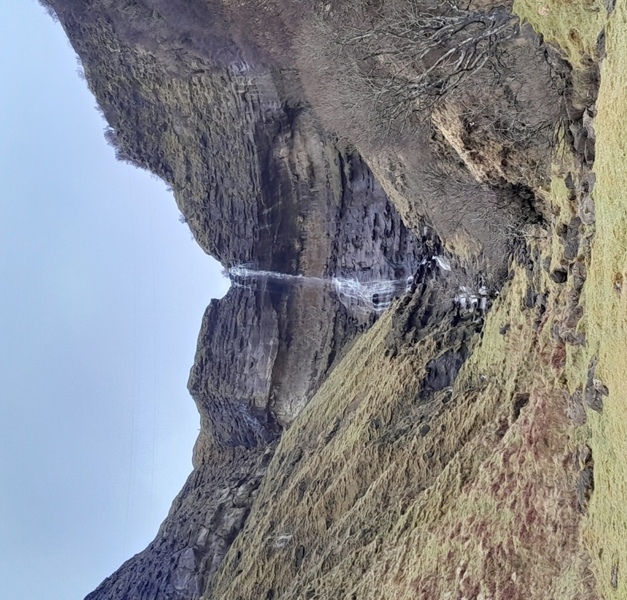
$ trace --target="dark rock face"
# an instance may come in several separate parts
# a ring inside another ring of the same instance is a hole
[[[84,66],[86,77],[111,127],[108,136],[121,157],[154,172],[170,184],[183,214],[201,247],[228,267],[244,264],[262,270],[318,276],[371,267],[377,263],[376,246],[392,256],[404,250],[399,218],[385,211],[386,197],[361,159],[323,132],[311,110],[299,100],[288,100],[284,91],[299,87],[294,73],[266,66],[262,53],[221,24],[219,3],[193,3],[176,15],[158,2],[68,2],[57,0],[53,4]],[[341,258],[348,244],[352,244],[354,256]],[[366,241],[362,233],[378,238]],[[198,31],[190,32],[193,23]]]
[[[468,349],[463,346],[459,352],[448,351],[429,362],[426,367],[427,371],[427,375],[424,382],[424,388],[423,393],[436,392],[451,386],[468,354]]]
[[[203,414],[208,414],[217,442],[228,446],[241,444],[250,447],[273,438],[280,427],[292,422],[322,381],[346,344],[373,323],[377,313],[380,289],[390,283],[391,294],[401,295],[427,247],[422,247],[404,226],[363,162],[353,154],[343,169],[341,201],[330,216],[324,247],[318,237],[314,242],[325,255],[325,267],[320,276],[282,277],[286,274],[251,270],[248,277],[234,280],[236,284],[223,300],[211,302],[203,320],[195,363],[190,376],[189,388]],[[359,295],[366,294],[374,289],[370,303],[360,301]]]
[[[199,244],[228,268],[246,266],[250,276],[237,279],[224,299],[212,301],[203,319],[195,361],[190,374],[189,389],[200,411],[202,427],[194,455],[194,469],[154,541],[88,596],[89,600],[156,599],[198,599],[246,519],[280,430],[294,420],[355,336],[369,327],[392,297],[402,294],[417,266],[431,250],[406,229],[396,211],[360,156],[325,133],[307,106],[289,103],[282,90],[291,87],[289,72],[269,69],[261,56],[233,36],[207,4],[193,3],[175,11],[159,2],[69,2],[53,0],[54,7],[84,65],[88,81],[111,127],[108,136],[121,158],[155,172],[172,186],[177,202]]]
[[[158,0],[138,2],[55,1],[51,2],[84,64],[85,74],[111,127],[108,135],[120,157],[155,172],[172,186],[176,200],[199,244],[228,268],[243,265],[249,269],[318,278],[355,280],[361,283],[396,281],[394,295],[401,292],[423,255],[419,244],[405,226],[361,157],[325,134],[308,106],[287,97],[299,84],[291,71],[270,67],[267,56],[229,24],[219,3],[193,2],[179,11]],[[254,445],[253,439],[274,437],[275,419],[283,426],[294,419],[346,343],[371,322],[381,299],[378,289],[372,292],[373,311],[351,310],[345,294],[339,301],[323,287],[256,284],[254,293],[231,292],[221,304],[212,304],[206,316],[189,387],[203,412],[208,405],[248,432],[227,434],[216,424],[219,443]],[[271,409],[274,417],[260,414]],[[256,428],[260,418],[264,432]]]
[[[126,562],[93,592],[85,600],[138,599],[156,598],[166,600],[176,600],[199,597],[207,580],[214,574],[235,537],[245,522],[254,498],[273,453],[271,448],[253,451],[232,451],[228,453],[213,452],[205,455],[203,460],[189,477],[183,489],[174,501],[168,516],[162,525],[154,541],[143,551]],[[197,448],[196,460],[203,452]]]

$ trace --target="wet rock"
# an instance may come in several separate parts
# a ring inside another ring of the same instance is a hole
[[[561,268],[557,268],[559,269],[554,269],[550,275],[551,278],[555,283],[562,284],[566,282],[568,277],[568,274],[566,270]]]

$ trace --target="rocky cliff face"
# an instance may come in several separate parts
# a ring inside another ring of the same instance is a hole
[[[202,429],[194,454],[194,469],[154,542],[101,585],[89,598],[197,598],[246,519],[278,435],[297,417],[352,340],[371,325],[389,302],[404,292],[419,263],[438,249],[434,236],[425,229],[421,238],[410,232],[360,156],[323,132],[309,108],[291,105],[281,92],[290,76],[255,63],[248,49],[223,30],[211,44],[182,42],[190,16],[166,10],[157,21],[146,3],[55,2],[53,6],[82,60],[89,84],[110,124],[109,137],[120,157],[156,172],[172,186],[178,204],[199,244],[233,271],[233,287],[223,299],[210,303],[203,320],[188,387],[201,414]],[[193,16],[210,21],[208,12]]]
[[[154,541],[142,552],[128,560],[93,592],[85,600],[160,598],[170,600],[199,597],[208,579],[212,577],[247,518],[258,487],[264,475],[273,452],[271,447],[251,450],[233,449],[227,453],[207,446],[204,431],[199,439],[195,456],[195,467],[173,504]]]
[[[401,58],[373,65],[367,47],[333,58],[338,48],[351,46],[340,33],[367,26],[395,33],[396,4],[330,2],[305,8],[300,2],[193,0],[180,5],[162,0],[48,0],[81,58],[87,80],[110,126],[107,136],[120,158],[156,173],[171,186],[177,203],[200,247],[221,261],[233,281],[227,296],[211,302],[204,315],[188,386],[200,413],[202,428],[193,454],[193,471],[154,540],[88,596],[88,600],[195,600],[199,598],[375,597],[386,583],[386,597],[394,597],[395,581],[411,594],[425,565],[418,561],[410,583],[378,561],[379,549],[397,565],[393,538],[412,548],[407,532],[424,531],[420,502],[439,515],[446,514],[446,496],[426,489],[460,492],[450,481],[476,482],[482,469],[492,468],[487,447],[499,441],[518,419],[507,412],[520,398],[510,381],[532,382],[527,362],[510,359],[506,376],[489,379],[476,365],[455,389],[457,376],[481,335],[484,315],[507,268],[513,238],[519,229],[541,219],[553,127],[560,104],[545,104],[546,94],[557,99],[556,73],[537,37],[498,6],[492,16],[511,33],[492,73],[483,71],[472,86],[461,87],[434,111],[429,125],[410,119],[400,128],[358,95],[375,84],[368,76],[419,78]],[[575,528],[566,495],[558,501],[570,528],[558,542],[571,549]],[[541,346],[538,319],[519,325]],[[537,391],[530,404],[541,413],[545,396]],[[482,105],[488,85],[495,85],[492,105]],[[436,533],[446,540],[454,527],[447,521]],[[501,349],[513,353],[523,336],[519,335]],[[556,451],[544,458],[549,466],[564,458]],[[306,44],[322,32],[320,48]],[[359,579],[366,572],[370,578],[366,591]],[[486,350],[485,365],[499,362]],[[440,589],[430,580],[419,589]],[[529,258],[528,277],[538,265]],[[452,253],[445,259],[440,238]],[[393,312],[375,323],[391,304]],[[483,16],[471,26],[492,22]],[[563,576],[556,566],[549,579]]]
[[[408,231],[361,159],[353,154],[346,163],[338,159],[341,195],[336,204],[325,207],[325,221],[311,209],[310,219],[319,219],[325,229],[310,239],[322,269],[305,269],[296,276],[284,271],[271,271],[241,267],[233,277],[234,285],[226,297],[211,304],[204,317],[194,366],[190,375],[189,388],[203,414],[208,409],[219,443],[255,446],[255,439],[271,439],[281,427],[291,423],[323,380],[347,344],[374,322],[375,317],[391,298],[403,294],[419,263],[435,251],[435,242],[429,234],[421,241]],[[294,250],[295,260],[311,251],[308,242],[304,240],[300,254]],[[239,423],[236,434],[225,431],[235,420]],[[248,441],[235,441],[234,436],[248,436]]]

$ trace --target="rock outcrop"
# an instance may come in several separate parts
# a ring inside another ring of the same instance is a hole
[[[173,504],[155,539],[145,550],[128,560],[93,592],[85,600],[140,599],[156,598],[170,600],[199,597],[207,581],[215,572],[248,516],[250,508],[273,452],[271,447],[251,450],[233,449],[227,452],[205,445],[205,434],[201,433],[197,446],[195,467]]]
[[[243,0],[238,5],[223,0],[192,0],[183,4],[165,0],[45,0],[56,13],[82,63],[89,85],[110,126],[106,135],[119,157],[159,175],[172,189],[178,206],[200,247],[223,263],[233,286],[222,300],[212,300],[204,316],[188,385],[201,417],[201,431],[193,452],[193,470],[150,547],[130,560],[100,585],[87,600],[197,600],[206,592],[214,598],[257,597],[254,572],[261,563],[267,600],[286,592],[293,581],[299,597],[343,597],[347,580],[352,586],[361,552],[383,545],[396,523],[450,465],[461,470],[473,452],[463,450],[468,439],[481,448],[479,432],[507,418],[481,390],[463,388],[458,405],[482,401],[486,411],[465,424],[463,406],[447,413],[456,378],[480,336],[484,315],[506,271],[513,238],[521,227],[540,219],[552,129],[559,104],[546,104],[546,94],[558,97],[553,70],[537,37],[527,28],[521,33],[513,16],[501,7],[493,9],[510,35],[496,73],[482,72],[474,87],[460,88],[432,114],[431,127],[411,119],[393,133],[397,125],[375,118],[364,107],[356,88],[351,88],[351,67],[367,77],[358,85],[367,90],[371,72],[364,47],[336,64],[324,52],[337,52],[344,24],[357,31],[366,17],[370,27],[385,27],[396,13],[334,1],[305,8],[299,2]],[[299,533],[294,515],[280,514],[294,501],[329,503],[302,517],[309,531]],[[438,452],[428,436],[435,422],[442,434],[456,420],[469,430],[451,442],[445,435]],[[370,486],[400,482],[410,491],[399,500],[390,487],[368,492],[379,504],[353,510]],[[379,63],[380,78],[420,76],[400,60]],[[329,573],[343,561],[334,540],[355,536],[347,574]],[[299,416],[315,396],[318,408],[306,420],[305,447],[298,447]],[[376,323],[385,308],[409,291],[372,335],[372,343],[355,341]],[[360,355],[351,354],[360,382],[347,369],[334,373],[353,344]],[[317,32],[326,31],[319,53],[301,42]],[[486,82],[495,80],[494,111],[484,105]],[[325,113],[327,87],[341,107],[333,114]],[[413,455],[408,448],[421,452],[417,477],[410,483]],[[330,451],[328,465],[307,454],[307,446],[321,456]],[[516,123],[494,123],[512,109]],[[379,519],[377,505],[389,507],[390,519]],[[332,481],[335,468],[351,481]],[[261,556],[245,554],[249,541]],[[324,384],[333,378],[341,396]],[[510,389],[501,392],[504,404],[511,399]],[[242,573],[248,578],[236,595]],[[326,589],[325,596],[315,596],[315,589]],[[440,282],[442,271],[453,271]]]
[[[82,61],[86,77],[111,127],[107,135],[121,158],[157,173],[172,186],[179,206],[199,244],[228,268],[246,266],[248,277],[234,277],[234,284],[224,299],[212,301],[204,317],[188,386],[201,414],[202,429],[194,454],[194,470],[151,546],[133,558],[89,596],[90,600],[133,598],[197,598],[245,520],[279,433],[295,419],[354,338],[371,326],[386,303],[403,292],[421,260],[431,257],[438,243],[426,228],[421,240],[404,226],[397,212],[360,156],[323,131],[309,108],[290,105],[282,90],[290,76],[251,62],[254,55],[223,30],[211,45],[180,40],[192,13],[165,10],[158,21],[147,3],[58,2],[52,4]],[[303,278],[282,280],[283,275]]]

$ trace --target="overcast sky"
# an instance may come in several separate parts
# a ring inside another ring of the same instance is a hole
[[[60,26],[52,21],[34,0],[7,0],[0,26],[0,599],[79,600],[152,539],[191,468],[191,449],[198,431],[198,414],[185,388],[203,312],[212,297],[221,297],[228,288],[217,263],[202,252],[179,221],[175,202],[162,183],[128,165],[118,163],[103,138],[104,123],[95,109],[95,101],[77,74],[77,62]]]

